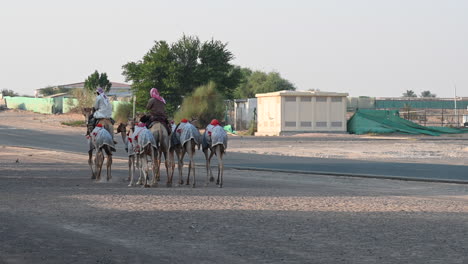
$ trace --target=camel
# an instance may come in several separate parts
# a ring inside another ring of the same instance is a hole
[[[183,169],[183,160],[186,153],[189,157],[189,170],[186,182],[186,185],[190,185],[190,175],[193,170],[193,180],[192,187],[196,187],[195,170],[195,164],[194,159],[195,149],[197,146],[200,150],[200,145],[201,135],[197,128],[186,120],[183,120],[175,129],[175,130],[171,137],[171,153],[175,152],[178,158],[179,179],[178,184],[179,186],[183,184],[182,167]],[[172,165],[172,171],[174,171],[175,164]]]
[[[149,177],[148,166],[148,157],[150,157],[152,163],[153,182],[152,186],[157,187],[158,183],[154,179],[156,176],[155,163],[154,165],[155,158],[155,154],[158,150],[156,142],[154,137],[152,133],[145,127],[143,123],[140,123],[135,129],[131,139],[134,150],[137,156],[137,160],[139,160],[139,167],[140,171],[143,171],[144,181],[144,187],[149,187],[148,181]],[[136,184],[142,185],[142,181],[141,176]],[[133,184],[133,179],[131,179],[130,186],[134,185]]]
[[[117,128],[117,133],[120,133],[122,137],[123,142],[126,147],[125,148],[128,154],[128,163],[129,175],[127,181],[131,182],[130,183],[129,186],[132,186],[135,172],[135,161],[136,157],[133,146],[132,141],[132,133],[134,129],[134,123],[131,119],[127,123],[127,124],[122,123],[121,122]],[[130,128],[127,133],[127,126],[130,126]],[[139,160],[137,160],[137,165],[139,168]]]
[[[223,127],[220,126],[217,120],[213,120],[211,124],[208,125],[203,135],[202,149],[205,155],[206,160],[206,164],[207,176],[205,186],[208,186],[209,182],[213,182],[214,178],[212,172],[210,162],[213,155],[216,155],[218,160],[218,175],[216,183],[220,189],[223,185],[223,170],[224,172],[223,155],[226,153],[228,137]]]
[[[88,152],[89,156],[88,163],[91,169],[92,173],[92,179],[100,180],[101,176],[102,166],[104,162],[104,152],[107,157],[107,180],[108,182],[111,178],[112,152],[116,152],[115,147],[112,137],[102,124],[98,124],[91,132],[90,130],[90,136],[88,136],[88,140],[89,148]],[[94,164],[96,169],[93,169],[93,153],[95,149],[96,151]],[[89,125],[87,129],[90,129]]]
[[[153,135],[155,140],[158,147],[158,151],[156,156],[157,160],[153,161],[153,165],[157,165],[156,175],[153,179],[152,185],[155,185],[160,179],[160,168],[163,155],[164,156],[167,175],[167,179],[166,186],[171,188],[173,179],[173,172],[170,171],[174,166],[174,158],[172,154],[171,156],[170,149],[170,136],[167,130],[164,125],[157,121],[155,121],[150,125],[150,130]]]

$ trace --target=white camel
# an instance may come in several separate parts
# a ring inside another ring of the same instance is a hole
[[[202,149],[205,155],[206,160],[206,164],[207,176],[205,186],[208,186],[209,182],[213,182],[214,178],[212,172],[210,162],[213,155],[216,155],[218,162],[218,175],[216,183],[221,189],[223,185],[223,173],[224,169],[223,160],[223,156],[226,152],[228,140],[227,134],[223,127],[218,124],[220,123],[216,120],[214,120],[207,126],[203,136]]]
[[[178,162],[179,178],[178,185],[182,185],[183,183],[182,169],[184,164],[183,160],[186,152],[189,158],[189,170],[186,182],[186,185],[190,185],[190,175],[192,171],[193,179],[192,187],[195,187],[196,183],[195,172],[195,167],[194,156],[196,147],[200,148],[201,135],[197,128],[185,119],[183,119],[181,123],[176,127],[171,137],[171,153],[175,152],[178,158]],[[173,165],[173,172],[175,165]]]
[[[106,154],[107,160],[107,180],[108,182],[111,178],[112,152],[115,152],[115,147],[114,142],[111,135],[102,125],[103,124],[98,124],[90,133],[88,137],[88,142],[89,148],[88,152],[89,156],[88,163],[91,169],[92,173],[92,179],[100,180],[101,176],[101,172],[104,161],[104,153]],[[94,163],[95,168],[93,170],[93,153],[95,149],[96,151]]]
[[[138,158],[136,161],[136,156],[133,145],[132,140],[132,136],[134,128],[134,124],[133,120],[129,120],[126,124],[122,123],[121,122],[117,128],[117,133],[121,133],[122,140],[125,146],[126,151],[128,155],[128,167],[129,173],[127,181],[131,182],[130,183],[129,186],[132,186],[135,172],[135,160],[137,163],[137,167],[139,167],[139,162]],[[127,127],[129,127],[128,132],[127,131]],[[141,175],[141,169],[140,171],[140,177]]]
[[[153,134],[145,127],[143,123],[140,123],[140,125],[136,126],[131,138],[133,149],[137,156],[137,165],[139,162],[139,169],[143,172],[143,180],[140,173],[140,177],[137,183],[139,185],[143,184],[142,179],[144,182],[144,187],[149,187],[148,180],[149,180],[148,161],[148,157],[151,157],[152,166],[153,180],[156,176],[156,167],[154,163],[155,159],[155,154],[158,150]],[[131,179],[130,186],[134,185],[133,184],[133,179]],[[157,187],[157,182],[152,186]]]

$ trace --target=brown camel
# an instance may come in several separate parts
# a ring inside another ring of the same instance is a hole
[[[170,136],[167,130],[164,125],[157,121],[155,121],[150,128],[150,130],[153,135],[155,140],[158,147],[158,152],[156,156],[157,160],[152,163],[157,166],[156,171],[156,175],[153,179],[152,185],[156,185],[156,182],[160,180],[160,168],[163,155],[164,156],[167,175],[167,179],[166,186],[171,188],[173,177],[173,172],[171,172],[171,168],[173,171],[174,163],[174,156],[170,152]]]

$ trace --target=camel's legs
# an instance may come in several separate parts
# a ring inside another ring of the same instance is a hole
[[[156,161],[155,164],[156,166],[157,164],[157,169],[156,173],[157,173],[155,177],[156,177],[156,181],[160,182],[160,169],[162,157],[162,151],[160,148],[157,152],[157,154],[155,158],[157,159],[155,161],[153,158],[153,162]]]
[[[158,181],[157,176],[159,173],[159,165],[155,164],[155,160],[157,159],[158,151],[157,149],[155,153],[155,151],[151,144],[150,146],[151,152],[152,169],[153,175],[152,183],[151,186],[153,187],[157,187],[158,185]],[[156,156],[155,154],[156,152]]]
[[[133,155],[129,157],[129,180],[130,182],[128,186],[133,186],[134,184],[135,165],[135,155]]]
[[[103,164],[104,158],[104,154],[102,153],[102,149],[98,149],[96,153],[96,163],[95,161],[96,169],[96,180],[99,181],[101,177],[102,166]]]
[[[185,146],[185,150],[187,153],[189,157],[190,162],[189,163],[189,173],[188,173],[186,185],[189,185],[190,177],[191,172],[193,171],[193,182],[192,187],[195,187],[196,182],[195,179],[195,165],[194,158],[195,148],[195,144],[193,140],[191,140],[187,142]]]
[[[223,173],[224,169],[223,160],[223,148],[221,145],[217,145],[216,147],[215,145],[215,153],[218,159],[218,174],[217,183],[220,189],[221,187],[222,189],[223,181]]]
[[[140,158],[143,164],[143,171],[144,183],[144,187],[149,187],[148,180],[149,176],[149,172],[147,156],[146,153],[143,152],[143,153]]]
[[[167,174],[167,178],[166,187],[171,187],[172,185],[172,177],[170,170],[171,162],[168,160],[169,156],[167,151],[163,151],[162,153],[164,156],[165,162],[165,166]]]
[[[108,155],[107,153],[107,181],[109,181],[110,180],[112,176],[111,175],[111,170],[112,160],[113,162],[112,158],[112,154],[111,151]]]
[[[92,173],[91,179],[96,179],[96,174],[94,169],[93,168],[93,149],[92,149],[88,151],[89,159],[88,158],[88,163],[91,169]]]
[[[205,186],[208,186],[209,184],[209,182],[213,182],[214,180],[214,179],[211,168],[211,159],[214,154],[214,152],[209,148],[208,148],[204,150],[204,152],[206,160],[206,164],[207,176]],[[209,155],[208,153],[209,151]]]
[[[127,181],[131,181],[131,180],[133,177],[133,171],[134,173],[133,167],[134,163],[133,165],[134,160],[133,156],[129,156],[128,159],[128,177]]]
[[[179,184],[182,185],[183,183],[183,175],[182,171],[184,164],[183,160],[186,152],[181,149],[180,148],[177,152],[178,160],[179,178]]]
[[[173,175],[175,171],[175,163],[174,150],[172,147],[168,152],[169,160],[170,172],[168,170],[168,178],[170,174],[170,182],[172,186],[173,179]]]
[[[142,166],[141,155],[139,154],[135,154],[136,156],[137,162],[136,160],[137,165],[138,173],[139,171],[139,176],[138,180],[136,184],[138,185],[142,185],[143,184],[142,179],[143,181],[142,170],[143,170]]]

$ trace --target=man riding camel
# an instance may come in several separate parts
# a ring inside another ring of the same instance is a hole
[[[170,135],[171,131],[169,123],[166,113],[165,108],[166,102],[164,98],[160,96],[159,91],[155,88],[150,89],[150,98],[145,109],[149,110],[149,115],[142,117],[140,121],[146,123],[147,128],[150,128],[151,123],[157,121],[164,125]]]
[[[98,123],[102,123],[104,128],[111,134],[113,140],[114,137],[113,128],[114,122],[112,118],[112,104],[109,100],[104,91],[102,87],[99,87],[96,92],[97,94],[96,100],[93,109],[94,114],[90,117],[89,124],[92,124],[94,128]],[[114,139],[114,143],[116,143],[115,141]]]

